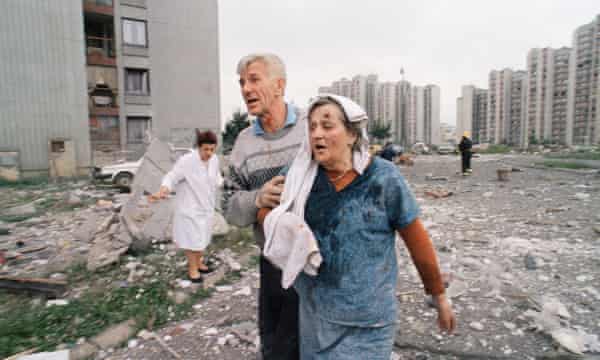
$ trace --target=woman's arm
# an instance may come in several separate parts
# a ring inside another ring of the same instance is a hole
[[[172,170],[167,173],[163,178],[159,191],[155,194],[152,195],[153,198],[158,199],[163,199],[167,197],[170,192],[174,189],[175,185],[184,179],[184,166],[183,161],[184,157],[182,157],[174,165]]]
[[[442,279],[434,247],[421,221],[417,218],[413,222],[401,229],[399,231],[408,249],[413,262],[416,266],[427,293],[432,295],[438,310],[438,324],[442,330],[452,332],[456,325],[456,320],[450,304],[445,294],[445,288]]]

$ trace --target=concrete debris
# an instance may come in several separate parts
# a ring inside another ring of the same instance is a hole
[[[117,215],[112,212],[99,226],[95,233],[87,259],[87,270],[94,271],[118,261],[121,255],[127,252],[131,244],[130,240],[120,229],[122,225]]]
[[[246,286],[242,288],[234,293],[233,292],[233,296],[250,296],[252,293],[250,286]]]
[[[69,350],[60,350],[62,351],[50,352],[45,352],[22,356],[16,360],[69,360],[71,359]]]
[[[241,265],[234,259],[232,251],[229,249],[224,249],[216,255],[219,259],[223,261],[232,271],[240,271],[241,269]]]
[[[442,176],[435,176],[432,174],[427,174],[425,178],[426,180],[431,181],[448,181],[448,177]]]
[[[37,210],[33,202],[31,203],[25,204],[18,206],[12,207],[1,211],[1,214],[5,216],[23,216],[36,214]]]
[[[445,190],[439,189],[435,190],[427,190],[423,193],[426,193],[424,194],[430,196],[436,199],[449,197],[450,196],[454,194],[452,193],[454,192]]]
[[[55,300],[50,300],[46,302],[46,307],[55,306],[65,306],[69,304],[69,301],[64,299],[57,299]]]
[[[471,328],[478,331],[483,331],[484,329],[484,325],[479,322],[474,321],[469,324],[470,328]]]
[[[559,328],[551,332],[550,334],[553,340],[570,352],[577,354],[582,355],[585,349],[585,344],[584,340],[577,331],[570,329],[563,328]]]
[[[534,270],[538,269],[538,262],[534,256],[529,253],[524,257],[525,267],[529,270]]]
[[[577,193],[573,196],[578,200],[585,201],[589,199],[590,198],[590,194],[584,193]]]

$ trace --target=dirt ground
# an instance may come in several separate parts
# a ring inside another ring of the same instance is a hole
[[[457,156],[418,156],[413,167],[399,167],[414,192],[421,207],[421,216],[436,246],[442,268],[450,277],[449,293],[458,319],[458,330],[451,336],[441,334],[435,326],[436,312],[427,303],[417,274],[400,240],[398,246],[400,266],[397,294],[399,305],[396,345],[392,359],[598,359],[597,338],[600,332],[600,180],[598,170],[566,170],[541,168],[534,165],[540,157],[519,155],[486,155],[473,159],[473,175],[465,177],[459,174],[460,161]],[[98,353],[96,359],[191,359],[257,359],[260,344],[256,326],[259,274],[255,260],[242,264],[241,277],[216,288],[212,295],[195,305],[195,315],[183,321],[170,324],[155,332],[162,340],[162,344],[141,334],[122,348]],[[564,349],[570,342],[580,343],[587,357],[575,357]],[[560,317],[550,319],[544,309],[550,303],[559,308]],[[499,181],[496,172],[499,168],[510,169],[508,181]],[[246,259],[249,254],[235,254]],[[566,331],[571,337],[561,337]]]

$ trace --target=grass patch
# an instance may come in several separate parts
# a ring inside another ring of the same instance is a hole
[[[27,215],[4,215],[0,216],[0,221],[7,223],[14,223],[24,221],[31,218],[35,216],[37,216],[37,214],[29,214]]]
[[[260,255],[252,255],[249,260],[248,263],[248,267],[256,267],[259,265],[260,261]]]
[[[96,272],[88,271],[85,264],[79,263],[65,271],[69,279],[70,289],[81,287],[90,287],[75,298],[71,298],[68,305],[47,307],[44,301],[35,300],[28,296],[11,294],[0,291],[0,359],[34,347],[42,351],[52,351],[60,344],[72,345],[81,337],[88,338],[98,334],[108,327],[129,319],[135,319],[138,329],[160,327],[168,322],[181,320],[190,316],[194,311],[192,306],[210,295],[210,291],[200,289],[190,294],[183,304],[176,304],[170,293],[183,290],[173,288],[174,280],[182,275],[185,270],[177,268],[177,259],[167,259],[159,252],[150,256],[134,259],[153,269],[141,280],[123,287],[116,285],[125,282],[128,272],[118,264]],[[229,281],[233,281],[242,274],[230,274]]]
[[[242,278],[241,272],[239,271],[230,271],[221,279],[214,284],[217,286],[230,285],[239,280]]]
[[[506,145],[497,144],[493,144],[488,146],[487,149],[483,150],[479,150],[475,151],[478,153],[485,154],[500,154],[509,153],[512,149],[512,148]]]
[[[538,162],[537,165],[541,165],[550,168],[554,168],[575,169],[593,169],[593,167],[588,165],[574,162],[555,160],[547,160],[543,162]]]
[[[24,178],[17,181],[8,181],[4,179],[0,179],[0,187],[8,187],[20,189],[22,188],[33,187],[45,186],[49,183],[49,178],[44,176],[38,177]]]
[[[565,159],[588,160],[599,160],[600,162],[600,152],[571,152],[573,153],[555,154],[548,154],[544,156],[551,159]]]

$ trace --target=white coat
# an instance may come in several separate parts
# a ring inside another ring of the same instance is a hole
[[[210,243],[212,232],[212,225],[216,202],[216,189],[224,184],[220,171],[218,156],[214,155],[206,161],[201,160],[198,150],[193,151],[181,157],[175,164],[172,170],[163,177],[162,186],[166,186],[171,191],[176,191],[176,195],[173,220],[173,238],[179,248],[195,251],[203,251]]]

